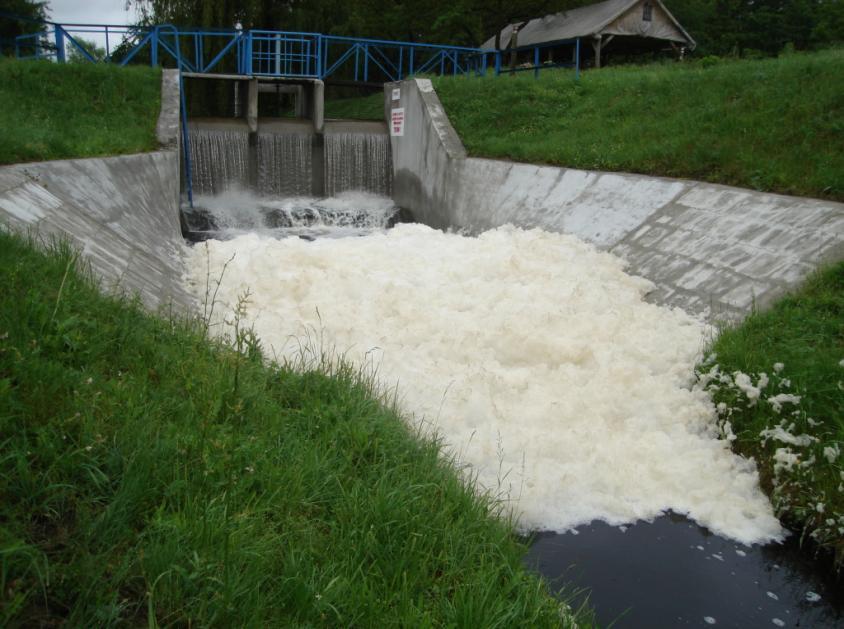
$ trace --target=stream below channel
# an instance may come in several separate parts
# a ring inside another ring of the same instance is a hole
[[[720,467],[702,471],[710,459],[729,456],[702,427],[700,411],[679,420],[673,408],[695,409],[702,402],[681,387],[661,390],[654,381],[675,380],[695,359],[666,356],[664,363],[640,365],[659,352],[663,340],[645,338],[656,324],[636,320],[661,315],[656,307],[639,308],[641,286],[620,276],[608,256],[563,236],[501,232],[489,235],[487,242],[410,225],[387,237],[406,217],[387,198],[352,192],[337,198],[260,199],[233,190],[219,196],[198,198],[197,209],[183,215],[183,230],[198,252],[191,258],[196,265],[218,263],[209,273],[227,273],[219,295],[227,306],[249,285],[259,314],[255,326],[266,347],[283,355],[285,342],[300,331],[293,324],[300,320],[333,336],[342,352],[367,348],[366,356],[378,355],[379,376],[399,381],[406,407],[434,413],[447,442],[461,443],[459,453],[489,488],[501,490],[502,467],[514,469],[508,490],[519,495],[519,508],[527,514],[527,528],[565,530],[534,534],[525,562],[557,588],[563,584],[579,589],[574,605],[588,599],[601,626],[632,627],[722,626],[727,627],[833,627],[842,625],[842,585],[829,567],[800,551],[793,537],[782,544],[746,545],[715,534],[687,517],[659,513],[682,506],[689,483],[704,491],[702,517],[740,537],[764,519],[764,512],[742,521],[757,496],[733,479],[748,470],[725,459]],[[584,320],[602,317],[608,308],[631,312],[612,336],[605,333],[612,320],[564,338]],[[607,294],[588,295],[583,273],[613,286]],[[662,320],[683,330],[670,341],[695,345],[686,321]],[[546,265],[585,265],[569,279]],[[564,313],[554,308],[579,298],[584,310]],[[541,325],[547,338],[540,344],[529,332]],[[545,311],[573,317],[558,324]],[[677,440],[659,451],[650,449],[670,437]],[[569,259],[555,259],[566,248],[576,248]],[[588,347],[579,341],[594,337],[601,347]],[[435,338],[445,328],[451,334],[438,345]],[[576,419],[586,413],[601,417],[583,423]],[[400,372],[404,364],[417,362],[416,371]],[[672,461],[672,447],[689,449]],[[753,535],[770,537],[770,523]],[[680,396],[662,403],[647,396]],[[459,356],[457,344],[476,343]],[[401,338],[391,355],[383,346]],[[437,369],[450,372],[444,380],[434,377]],[[628,291],[627,302],[608,301]],[[712,503],[722,494],[734,504]],[[197,269],[196,280],[208,277],[204,268]],[[318,309],[314,320],[305,308]],[[552,469],[558,476],[542,480]]]

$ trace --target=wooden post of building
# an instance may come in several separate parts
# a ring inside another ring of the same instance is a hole
[[[596,35],[592,42],[593,49],[595,58],[595,68],[598,69],[601,67],[601,35]]]
[[[517,63],[517,54],[516,49],[518,46],[518,34],[520,26],[519,24],[514,24],[513,32],[511,37],[510,44],[511,49],[510,62],[510,72],[511,76],[515,75]]]

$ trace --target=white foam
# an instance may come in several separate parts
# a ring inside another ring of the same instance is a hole
[[[471,238],[408,224],[360,238],[305,242],[298,239],[277,240],[254,234],[208,244],[212,278],[234,254],[221,285],[217,313],[229,310],[247,286],[252,292],[251,314],[259,337],[279,355],[293,356],[307,328],[324,329],[322,341],[357,361],[373,358],[386,385],[398,384],[403,408],[441,434],[461,460],[469,463],[484,488],[510,494],[524,529],[567,530],[599,518],[614,526],[652,518],[669,509],[686,514],[711,530],[747,544],[781,538],[782,530],[760,488],[754,464],[735,455],[717,436],[716,412],[705,391],[692,390],[693,368],[702,347],[705,326],[681,311],[658,307],[643,301],[652,283],[623,273],[624,262],[571,236],[505,227]],[[203,246],[193,248],[189,282],[197,295],[205,294],[206,254]]]

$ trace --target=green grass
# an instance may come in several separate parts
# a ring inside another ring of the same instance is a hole
[[[228,343],[209,340],[203,321],[150,316],[134,302],[105,297],[76,269],[76,254],[62,244],[43,254],[21,238],[0,232],[0,511],[0,625],[141,626],[569,626],[569,611],[519,562],[524,550],[506,521],[496,517],[501,503],[468,490],[434,441],[420,439],[374,389],[371,379],[343,365],[322,362],[307,371],[266,364],[251,331],[234,327]]]
[[[471,155],[606,171],[622,171],[696,179],[789,194],[844,200],[844,49],[816,53],[791,55],[770,60],[721,62],[714,65],[694,63],[609,68],[584,72],[578,84],[569,70],[544,71],[536,81],[530,73],[498,77],[443,77],[433,81],[452,123]]]
[[[379,92],[368,96],[337,99],[327,99],[325,102],[325,118],[360,120],[384,120],[384,97],[383,93]]]
[[[720,413],[725,434],[735,433],[734,450],[757,459],[764,488],[771,494],[778,516],[792,528],[834,552],[839,565],[844,559],[844,394],[844,266],[844,261],[811,277],[800,290],[783,299],[769,310],[751,315],[740,326],[723,330],[712,345],[718,370],[705,378],[716,402],[723,403]],[[759,387],[759,380],[769,380],[755,405],[735,384],[736,371],[749,375],[754,386]],[[770,433],[760,434],[779,425],[789,434],[802,438],[803,445],[788,443]],[[783,403],[779,413],[767,398],[783,393],[801,396],[798,403]],[[777,464],[777,455],[783,460],[786,453],[799,457],[790,465]],[[713,368],[710,363],[699,369],[705,374]],[[773,366],[782,363],[779,374]]]
[[[105,64],[57,64],[46,61],[17,61],[0,56],[0,125],[3,135],[0,145],[0,164],[57,159],[88,157],[149,151],[158,148],[155,131],[160,105],[160,70],[146,67],[118,67]]]

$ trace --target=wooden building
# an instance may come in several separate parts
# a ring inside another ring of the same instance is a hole
[[[562,45],[579,39],[583,44],[590,43],[594,67],[600,67],[602,51],[611,45],[621,54],[627,55],[664,48],[672,48],[682,55],[683,49],[693,50],[697,44],[660,0],[607,0],[602,2],[538,18],[525,22],[506,25],[498,35],[489,39],[481,48],[491,50],[514,50],[537,46],[552,48],[557,41]]]

